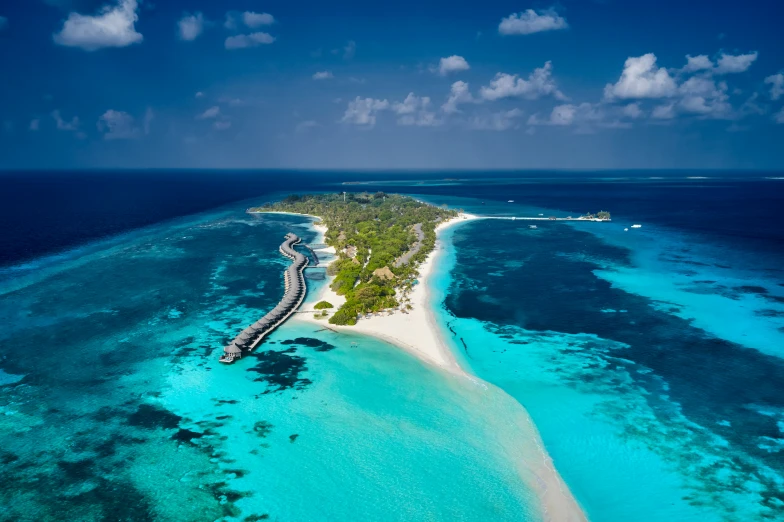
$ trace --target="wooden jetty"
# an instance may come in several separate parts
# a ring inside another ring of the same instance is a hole
[[[284,272],[285,291],[283,297],[276,307],[260,319],[245,329],[228,345],[224,349],[224,354],[220,358],[221,363],[233,363],[236,359],[241,358],[244,350],[251,351],[258,346],[266,335],[273,331],[284,322],[299,308],[306,294],[306,285],[303,271],[309,263],[308,257],[296,251],[293,247],[301,242],[301,238],[292,233],[285,235],[285,241],[281,244],[279,249],[282,254],[294,262]]]

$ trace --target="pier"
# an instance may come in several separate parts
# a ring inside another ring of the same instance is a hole
[[[280,253],[294,261],[284,272],[284,279],[285,289],[283,297],[276,307],[260,319],[246,328],[230,343],[224,349],[224,353],[219,362],[232,363],[237,359],[242,357],[243,350],[251,351],[259,345],[267,334],[273,331],[290,317],[299,308],[306,294],[306,286],[303,271],[309,263],[308,257],[296,251],[293,247],[301,242],[300,238],[291,232],[285,236],[285,240],[279,247]]]

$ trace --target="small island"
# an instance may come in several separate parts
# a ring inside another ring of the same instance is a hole
[[[334,277],[330,288],[336,293],[347,300],[329,319],[330,323],[338,325],[355,325],[361,316],[385,310],[407,310],[406,297],[417,281],[417,265],[426,259],[436,244],[436,226],[460,215],[458,211],[427,204],[410,197],[377,192],[304,195],[292,195],[281,201],[249,209],[249,212],[285,212],[318,216],[319,223],[327,227],[324,242],[335,249],[337,259],[329,265],[328,274]]]

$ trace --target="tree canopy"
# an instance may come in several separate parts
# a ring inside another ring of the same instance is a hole
[[[374,194],[364,193],[347,193],[292,195],[278,202],[251,209],[259,212],[282,211],[319,216],[328,229],[325,238],[326,244],[335,247],[338,257],[329,268],[329,274],[336,277],[330,286],[337,294],[346,296],[346,303],[329,319],[332,324],[355,324],[357,315],[395,307],[399,304],[396,298],[398,288],[417,276],[416,266],[434,249],[436,239],[435,228],[438,223],[458,215],[455,211],[422,203],[410,197],[378,192]],[[418,240],[413,226],[420,223],[424,237],[417,252],[404,264],[395,267],[395,261],[412,249]],[[385,275],[390,270],[394,278],[373,275],[379,268]]]

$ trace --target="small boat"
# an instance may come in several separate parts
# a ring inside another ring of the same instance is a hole
[[[537,229],[537,226],[535,225],[529,225],[529,229]]]
[[[624,228],[624,231],[628,231],[629,229],[628,228]]]
[[[541,213],[539,214],[538,215],[538,216],[542,216],[545,215]]]
[[[637,229],[642,228],[642,225],[638,224],[634,224],[630,227],[633,228]]]
[[[515,201],[513,200],[508,200],[508,203],[512,203]]]

